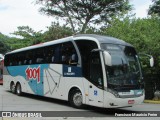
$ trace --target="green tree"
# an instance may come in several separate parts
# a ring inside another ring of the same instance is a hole
[[[64,19],[70,26],[72,29],[73,33],[77,33],[76,32],[77,29],[80,33],[84,33],[88,25],[97,24],[99,25],[108,22],[106,23],[110,22],[112,17],[123,13],[131,9],[131,7],[129,4],[128,0],[46,0],[36,0],[37,5],[38,4],[40,4],[44,7],[41,7],[40,12],[42,12],[50,16],[54,16],[55,17]]]
[[[37,31],[39,32],[34,31],[33,29],[28,26],[20,26],[17,28],[18,30],[11,34],[18,36],[19,36],[23,39],[20,40],[23,40],[25,46],[27,46],[37,44],[42,42],[44,38],[43,39],[43,35],[42,31]]]
[[[4,42],[9,46],[10,50],[13,50],[21,48],[28,46],[28,44],[25,40],[18,38],[12,37],[8,39]]]
[[[6,41],[7,45],[10,46],[11,50],[18,49],[23,47],[27,47],[28,46],[37,44],[49,41],[58,39],[63,38],[69,36],[71,36],[73,34],[71,28],[64,26],[66,25],[60,26],[59,23],[52,23],[51,26],[47,27],[47,30],[46,31],[42,33],[42,31],[37,31],[39,32],[34,31],[33,29],[28,26],[19,26],[17,31],[16,31],[13,33],[12,34],[17,36],[21,38],[15,38],[13,37],[7,40]]]
[[[160,0],[152,0],[153,2],[153,3],[150,7],[148,13],[149,15],[154,14],[158,15],[159,17],[160,15]]]
[[[0,35],[0,55],[2,53],[3,54],[7,52],[8,50],[9,52],[9,47],[6,43],[5,41],[9,39],[9,37],[5,35],[4,36],[1,32]]]
[[[43,43],[44,42],[54,40],[66,37],[71,36],[73,34],[72,29],[64,25],[62,26],[59,25],[59,23],[54,22],[50,25],[52,26],[47,27],[48,30],[46,32],[45,31],[43,35],[44,37]]]
[[[6,53],[9,49],[9,47],[2,41],[0,41],[0,54],[2,54]]]

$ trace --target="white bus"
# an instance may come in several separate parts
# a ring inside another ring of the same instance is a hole
[[[16,50],[10,52],[5,55],[4,64],[4,87],[8,90],[10,90],[18,95],[22,95],[22,92],[69,101],[73,107],[80,108],[84,105],[88,105],[100,107],[109,108],[124,107],[142,103],[144,99],[144,88],[140,63],[136,52],[133,46],[121,40],[111,37],[98,35],[86,34],[77,35],[49,42]]]

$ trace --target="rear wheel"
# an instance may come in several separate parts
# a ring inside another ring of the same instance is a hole
[[[15,84],[12,82],[10,85],[10,89],[12,93],[15,93]]]
[[[20,83],[17,83],[16,88],[16,93],[18,96],[22,95],[22,92]]]
[[[82,100],[83,102],[82,93],[81,94],[80,90],[75,90],[73,91],[72,91],[70,96],[70,100],[69,100],[71,105],[76,108],[82,108],[83,106]]]

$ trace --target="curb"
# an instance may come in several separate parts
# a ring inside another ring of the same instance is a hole
[[[160,104],[160,99],[159,101],[151,100],[144,100],[144,103],[149,103],[156,104]]]

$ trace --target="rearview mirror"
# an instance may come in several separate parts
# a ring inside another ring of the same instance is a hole
[[[150,61],[150,67],[153,67],[154,65],[154,58],[150,55],[143,53],[139,53],[139,55],[146,56],[150,58],[149,63]]]
[[[94,49],[90,52],[103,52],[104,59],[105,65],[112,66],[112,62],[111,55],[109,54],[110,53],[102,49]]]
[[[112,66],[112,62],[111,55],[106,51],[103,52],[104,56],[104,59],[105,65]]]
[[[152,56],[151,55],[150,62],[150,66],[153,67],[154,65],[154,60]]]

